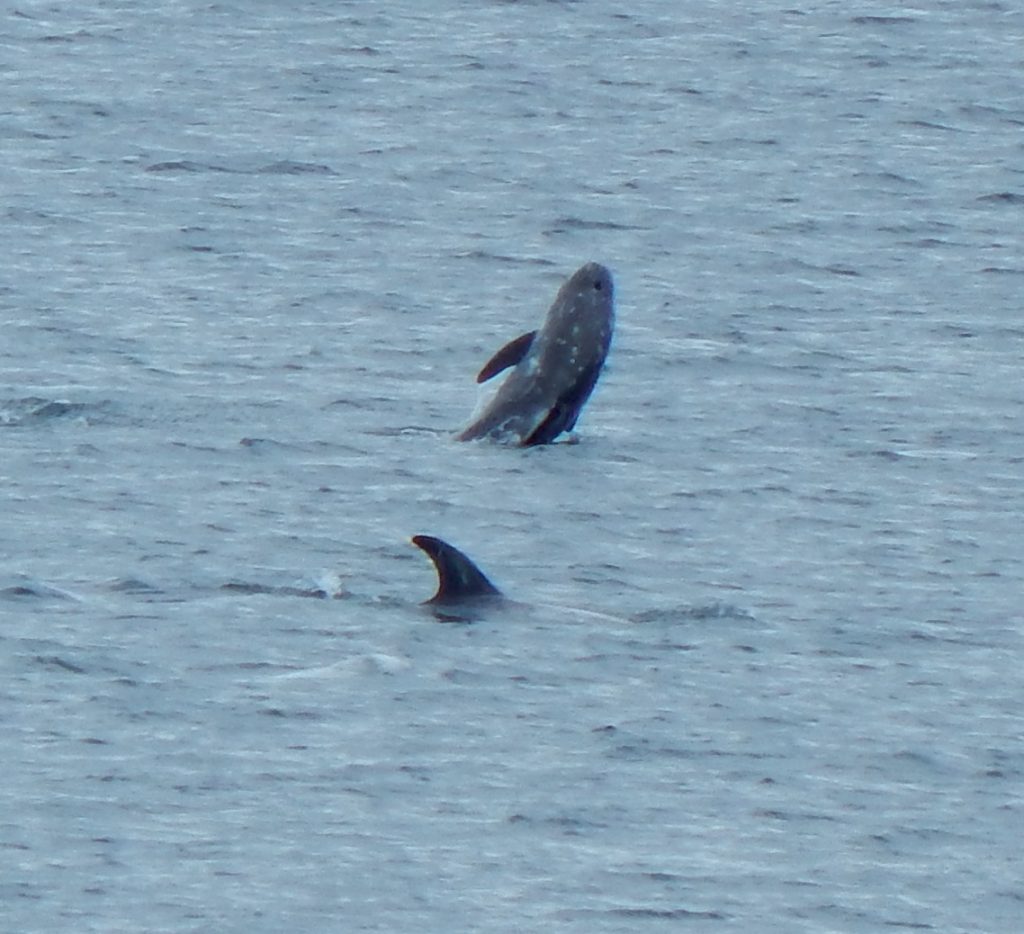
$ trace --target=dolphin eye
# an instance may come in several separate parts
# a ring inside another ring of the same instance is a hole
[[[602,283],[600,279],[596,280],[595,279],[594,286],[595,290],[602,290]]]

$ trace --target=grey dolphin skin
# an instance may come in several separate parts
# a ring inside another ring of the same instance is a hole
[[[584,405],[594,389],[609,349],[614,325],[613,282],[610,271],[599,263],[588,263],[575,272],[560,289],[540,329],[523,335],[503,346],[480,371],[476,381],[484,382],[509,367],[515,367],[480,416],[457,436],[457,440],[464,441],[486,438],[529,446],[549,443],[562,433],[572,430]]]
[[[434,596],[423,603],[439,622],[470,624],[511,610],[516,612],[515,618],[521,619],[532,611],[553,612],[561,619],[591,622],[611,622],[619,625],[627,624],[629,620],[597,610],[561,605],[523,603],[506,597],[486,576],[468,556],[447,542],[429,535],[416,535],[411,539],[412,543],[424,551],[436,567],[438,579],[438,589]]]
[[[438,577],[438,589],[434,596],[424,603],[430,605],[451,605],[482,598],[501,599],[502,595],[471,559],[453,546],[438,538],[427,535],[415,535],[411,542],[425,552],[435,566]]]

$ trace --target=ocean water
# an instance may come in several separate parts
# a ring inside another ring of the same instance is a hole
[[[1024,926],[1022,653],[1024,350],[1024,13],[1010,3],[927,0],[907,4],[643,2],[235,3],[25,2],[2,14],[0,442],[3,514],[0,524],[0,918],[8,931],[877,931],[1008,932]],[[452,441],[480,400],[472,376],[499,345],[538,324],[564,277],[594,259],[616,275],[618,326],[609,363],[571,442],[527,450]],[[516,603],[464,625],[438,623],[419,603],[434,591],[432,567],[407,539],[416,532],[440,535],[467,551]]]

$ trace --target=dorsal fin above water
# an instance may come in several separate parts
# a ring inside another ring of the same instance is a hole
[[[534,330],[519,336],[505,345],[494,354],[477,375],[476,381],[481,384],[492,378],[505,369],[518,364],[526,356],[538,331]]]
[[[501,596],[500,592],[474,563],[471,559],[453,546],[442,540],[428,535],[416,535],[411,539],[412,543],[425,552],[435,566],[438,577],[438,589],[434,596],[425,602],[429,604],[445,604],[473,598]]]

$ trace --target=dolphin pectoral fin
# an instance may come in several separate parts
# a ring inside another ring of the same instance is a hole
[[[425,603],[430,604],[448,604],[467,599],[485,597],[501,597],[500,592],[468,557],[456,548],[440,539],[427,535],[416,535],[411,539],[412,543],[425,552],[435,566],[438,577],[438,591]]]
[[[559,397],[540,423],[520,444],[524,447],[550,443],[561,433],[570,431],[574,428],[583,406],[594,389],[602,367],[603,360],[587,368],[581,373],[577,381],[564,393]]]
[[[494,354],[477,375],[476,382],[482,383],[490,379],[507,368],[516,365],[523,359],[530,348],[537,332],[534,330],[518,337],[506,344]]]

